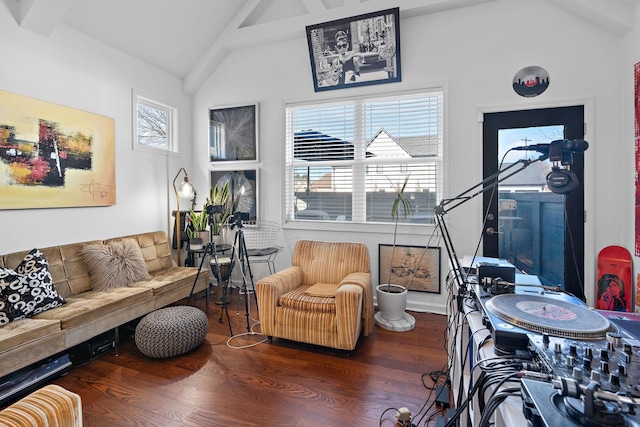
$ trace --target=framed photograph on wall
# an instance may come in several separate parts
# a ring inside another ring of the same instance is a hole
[[[216,170],[210,172],[210,183],[212,188],[217,184],[223,185],[228,182],[229,184],[229,197],[232,208],[232,213],[248,213],[249,217],[248,221],[256,221],[258,212],[258,168],[252,169],[226,170]]]
[[[306,30],[315,92],[321,91],[401,81],[399,7],[343,19],[307,26]]]
[[[214,108],[209,109],[209,156],[210,162],[252,161],[258,161],[258,104]]]
[[[379,279],[380,283],[389,283],[400,285],[405,287],[409,290],[433,293],[440,293],[440,248],[436,247],[396,245],[394,253],[394,245],[383,244],[379,244]]]

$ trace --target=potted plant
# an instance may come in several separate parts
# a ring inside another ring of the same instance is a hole
[[[219,239],[223,229],[226,224],[228,219],[231,214],[230,207],[228,206],[229,194],[229,183],[228,181],[223,184],[218,183],[213,187],[210,190],[209,196],[206,201],[206,204],[214,207],[212,215],[211,226],[212,235]],[[219,241],[215,243],[221,243]]]
[[[394,221],[394,226],[393,245],[391,259],[391,263],[388,274],[386,283],[382,282],[384,278],[380,277],[381,283],[376,287],[376,292],[379,314],[383,318],[388,321],[397,321],[403,318],[406,309],[408,289],[403,286],[391,283],[391,277],[393,270],[393,264],[396,248],[398,224],[402,209],[402,217],[405,218],[412,214],[412,208],[410,200],[406,198],[404,193],[409,179],[409,175],[407,175],[402,186],[397,193],[391,209],[391,217]]]
[[[206,204],[201,211],[197,212],[192,209],[189,211],[188,216],[191,226],[188,230],[202,239],[202,244],[205,245],[209,242],[209,233],[207,229],[208,221],[208,216],[206,210]]]
[[[186,230],[189,238],[189,249],[192,250],[197,250],[202,249],[202,239],[198,233],[193,230],[193,229],[190,228]]]

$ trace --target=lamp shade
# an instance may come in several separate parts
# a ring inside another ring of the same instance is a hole
[[[179,197],[185,199],[191,199],[194,197],[195,193],[195,189],[193,185],[189,182],[189,178],[185,175],[183,182],[178,186],[177,192]]]

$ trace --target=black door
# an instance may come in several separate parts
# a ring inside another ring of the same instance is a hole
[[[485,222],[483,240],[483,255],[491,257],[505,258],[525,273],[537,275],[545,285],[555,286],[560,285],[566,291],[585,300],[582,281],[584,270],[584,153],[578,152],[571,155],[571,165],[557,166],[570,169],[572,178],[577,178],[577,189],[565,194],[558,194],[548,190],[547,175],[552,165],[549,160],[533,162],[524,169],[510,177],[501,181],[497,187],[483,194],[484,205],[483,218]],[[521,159],[538,159],[543,154],[533,150],[509,151],[514,147],[527,147],[562,139],[584,139],[584,106],[573,106],[484,114],[483,137],[483,176],[487,178]],[[513,167],[508,174],[520,168]]]

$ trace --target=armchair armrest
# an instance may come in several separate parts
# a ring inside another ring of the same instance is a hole
[[[373,294],[373,290],[371,276],[371,272],[355,272],[347,275],[340,283],[340,287],[336,295],[337,310],[344,304],[339,299],[339,295],[343,290],[347,291],[351,289],[355,286],[362,290],[362,317],[365,337],[372,331],[375,322],[374,317]]]
[[[295,266],[291,266],[281,271],[261,279],[256,284],[256,293],[261,324],[262,333],[269,336],[273,335],[275,328],[275,310],[278,304],[278,300],[283,294],[292,290],[303,283],[304,274],[301,267]]]
[[[340,285],[348,283],[358,283],[364,286],[365,285],[371,286],[372,281],[371,280],[371,273],[367,272],[355,272],[347,275],[340,283]]]

